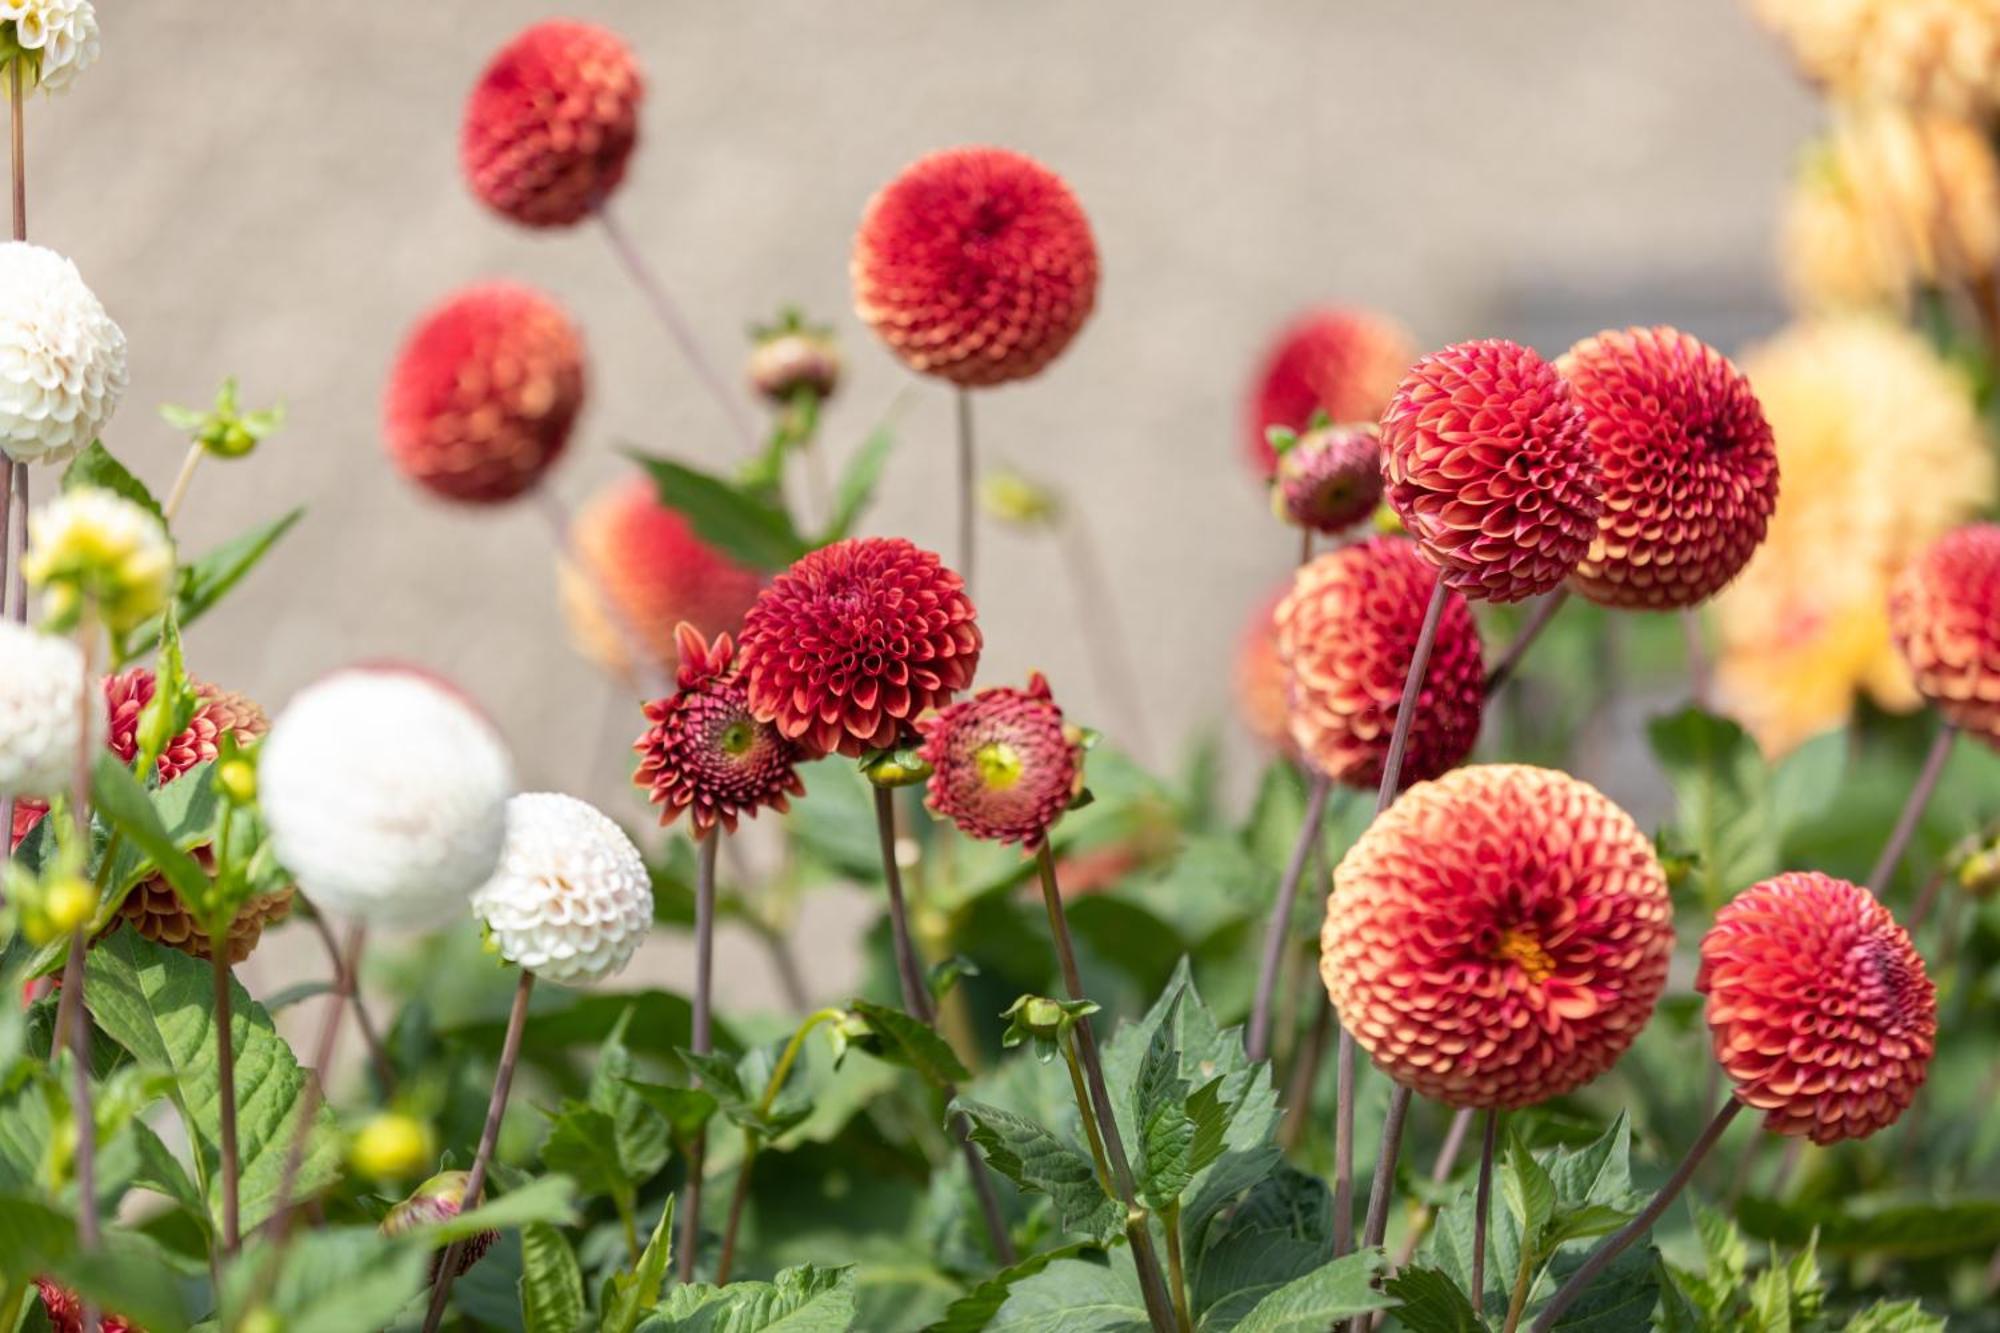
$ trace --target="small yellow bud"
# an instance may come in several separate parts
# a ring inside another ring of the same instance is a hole
[[[1053,492],[1016,473],[997,470],[987,475],[981,483],[979,492],[982,508],[990,515],[1000,521],[1026,527],[1042,526],[1054,522],[1061,513],[1060,501]]]
[[[223,763],[216,771],[216,781],[223,795],[236,806],[247,806],[254,802],[257,795],[257,779],[255,767],[247,760],[236,758]]]
[[[66,935],[89,924],[95,916],[99,903],[98,891],[91,882],[75,875],[64,875],[45,886],[43,911],[50,928],[56,936]]]
[[[369,1119],[355,1135],[350,1147],[349,1161],[358,1173],[376,1180],[399,1180],[411,1178],[430,1169],[435,1163],[437,1151],[434,1135],[428,1123],[407,1114],[396,1112],[382,1112]]]

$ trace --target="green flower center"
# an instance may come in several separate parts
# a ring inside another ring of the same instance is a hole
[[[728,724],[721,733],[718,739],[719,746],[723,752],[733,758],[740,758],[752,748],[756,739],[755,726],[747,719],[739,719]]]
[[[1012,746],[1003,741],[994,740],[980,746],[973,754],[973,761],[981,782],[990,790],[1003,791],[1012,788],[1022,777],[1024,766],[1020,755]]]

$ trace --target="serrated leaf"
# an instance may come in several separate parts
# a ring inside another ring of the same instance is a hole
[[[857,998],[850,1002],[849,1009],[865,1018],[871,1027],[886,1040],[874,1053],[877,1057],[913,1069],[934,1085],[941,1087],[967,1081],[971,1076],[948,1044],[926,1024],[898,1009]]]
[[[1654,753],[1674,790],[1677,804],[1676,827],[1683,842],[1696,853],[1703,901],[1712,908],[1719,905],[1740,889],[1777,871],[1782,841],[1769,769],[1753,739],[1734,721],[1690,707],[1682,712],[1653,720],[1648,729]]]
[[[428,1260],[425,1246],[383,1236],[372,1228],[322,1228],[295,1233],[283,1252],[283,1262],[264,1302],[286,1333],[351,1333],[355,1329],[384,1327],[423,1290]],[[223,1326],[234,1327],[270,1258],[269,1242],[261,1237],[251,1240],[224,1275]]]
[[[988,1164],[1025,1191],[1043,1194],[1052,1200],[1066,1229],[1104,1241],[1123,1232],[1124,1208],[1103,1190],[1093,1163],[1085,1153],[1057,1138],[1052,1132],[1024,1116],[959,1097],[949,1109],[967,1117],[971,1138],[984,1154]]]
[[[670,1195],[654,1229],[632,1272],[614,1275],[603,1326],[607,1333],[631,1333],[646,1310],[657,1302],[671,1258],[675,1199]]]
[[[1484,1333],[1483,1326],[1465,1293],[1439,1269],[1428,1267],[1411,1267],[1385,1282],[1384,1291],[1396,1300],[1396,1320],[1410,1333]]]
[[[665,1120],[673,1137],[682,1141],[690,1139],[704,1127],[718,1109],[718,1099],[706,1090],[657,1084],[628,1079],[626,1084]]]
[[[807,546],[784,511],[776,505],[749,495],[725,480],[677,462],[632,451],[631,456],[650,473],[659,502],[682,515],[700,539],[722,551],[738,563],[763,572],[782,570],[807,552]]]
[[[1521,1232],[1523,1249],[1537,1253],[1542,1251],[1544,1234],[1556,1206],[1556,1187],[1547,1172],[1518,1139],[1510,1134],[1500,1177],[1500,1193]]]
[[[616,1143],[617,1125],[609,1113],[588,1104],[573,1101],[564,1103],[552,1117],[540,1154],[542,1163],[551,1170],[572,1177],[584,1194],[629,1199],[635,1190],[626,1172]]]
[[[1881,1301],[1855,1315],[1846,1326],[1845,1333],[1944,1333],[1948,1326],[1945,1317],[1928,1314],[1917,1300]]]
[[[922,1333],[980,1333],[1003,1306],[1013,1285],[1041,1272],[1056,1261],[1073,1258],[1093,1246],[1088,1241],[1074,1243],[1033,1255],[980,1282],[964,1295],[953,1301],[941,1319],[925,1327]]]
[[[94,441],[74,457],[63,473],[61,484],[63,492],[84,488],[93,488],[108,491],[134,503],[165,524],[166,520],[161,506],[145,485],[109,452],[100,441]]]
[[[519,1284],[523,1333],[569,1333],[589,1327],[582,1273],[572,1249],[562,1233],[553,1226],[536,1224],[522,1231],[522,1275]]]
[[[639,1327],[642,1333],[846,1333],[856,1315],[855,1270],[851,1267],[825,1268],[803,1265],[782,1270],[771,1283],[746,1281],[719,1288],[705,1283],[676,1286]]]
[[[1234,1333],[1320,1333],[1339,1319],[1393,1306],[1393,1299],[1373,1286],[1385,1265],[1385,1256],[1379,1251],[1364,1251],[1336,1260],[1264,1296],[1234,1327]]]
[[[1660,1295],[1657,1251],[1649,1244],[1635,1244],[1624,1252],[1590,1284],[1555,1324],[1550,1333],[1623,1333],[1647,1327]],[[1589,1253],[1583,1246],[1565,1251],[1551,1267],[1546,1287],[1551,1295]]]
[[[632,1012],[629,1008],[601,1047],[592,1073],[587,1096],[589,1103],[611,1117],[615,1128],[614,1143],[624,1176],[636,1186],[647,1182],[665,1166],[670,1152],[670,1131],[667,1123],[645,1098],[628,1086],[628,1080],[638,1072],[638,1064],[623,1041]]]
[[[1057,1260],[1041,1271],[1014,1284],[1005,1301],[986,1326],[988,1333],[1149,1333],[1151,1326],[1128,1249],[1121,1248],[1104,1255]]]

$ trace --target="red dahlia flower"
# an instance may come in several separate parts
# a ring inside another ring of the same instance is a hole
[[[1273,480],[1273,507],[1280,518],[1301,528],[1335,535],[1365,521],[1375,512],[1383,492],[1379,431],[1372,424],[1326,427],[1307,431],[1279,457]]]
[[[1605,1072],[1638,1035],[1664,986],[1672,952],[1672,912],[1666,879],[1647,837],[1628,815],[1591,786],[1560,772],[1520,765],[1479,765],[1412,788],[1373,823],[1337,866],[1321,939],[1321,974],[1344,1025],[1381,1068],[1400,1084],[1457,1107],[1524,1107],[1567,1093]]]
[[[836,752],[852,756],[895,745],[909,736],[919,715],[943,705],[972,682],[983,642],[962,579],[932,554],[901,538],[847,539],[804,556],[763,591],[745,618],[741,649],[751,711],[812,754]]]
[[[76,1293],[60,1286],[50,1279],[37,1277],[35,1282],[49,1326],[56,1333],[81,1333],[83,1325],[81,1300]],[[102,1314],[99,1325],[102,1333],[141,1333],[136,1326],[115,1315]]]
[[[1570,575],[1592,546],[1602,508],[1600,481],[1582,413],[1562,376],[1531,349],[1501,339],[1451,345],[1420,360],[1403,379],[1381,422],[1387,495],[1399,518],[1449,586],[1473,597],[1512,603],[1552,590]]]
[[[1778,495],[1778,466],[1772,432],[1748,380],[1727,358],[1692,336],[1668,327],[1603,332],[1577,343],[1557,365],[1583,412],[1603,485],[1604,508],[1591,549],[1571,577],[1571,584],[1588,599],[1613,608],[1659,609],[1695,606],[1718,591],[1744,566],[1762,541]]]
[[[972,147],[938,151],[913,163],[869,202],[856,238],[851,264],[857,312],[910,368],[969,388],[1032,377],[1064,350],[1093,310],[1098,278],[1098,256],[1088,220],[1063,179],[1025,155],[998,148]]]
[[[1244,452],[1261,477],[1272,476],[1277,458],[1266,434],[1273,425],[1303,433],[1320,412],[1335,424],[1377,421],[1417,352],[1407,332],[1391,320],[1368,311],[1325,307],[1304,312],[1283,329],[1267,350],[1246,398]]]
[[[533,488],[562,453],[583,402],[585,381],[581,338],[561,308],[542,294],[515,283],[491,282],[464,289],[428,313],[407,338],[392,370],[383,405],[384,438],[392,461],[406,477],[445,499],[480,503],[510,500]]]
[[[947,707],[917,724],[924,739],[920,755],[933,770],[928,782],[927,805],[972,837],[1037,849],[1080,790],[1083,776],[1079,735],[1066,724],[1043,675],[1032,673],[1026,689],[992,688]]]
[[[707,834],[719,823],[733,833],[740,815],[754,816],[760,808],[788,810],[788,797],[805,793],[795,767],[801,756],[797,745],[751,714],[740,674],[734,668],[735,649],[730,634],[721,634],[711,646],[691,624],[679,625],[678,693],[643,705],[650,727],[634,745],[641,757],[634,780],[662,810],[661,824],[672,823],[684,810],[689,812],[698,838]]]
[[[1978,523],[1948,533],[1905,569],[1892,587],[1889,612],[1893,637],[1911,670],[1919,691],[1938,707],[1948,721],[1990,744],[2000,746],[2000,525]]]
[[[472,192],[490,208],[524,226],[537,227],[570,226],[595,211],[622,179],[637,135],[637,113],[644,80],[630,49],[614,34],[593,24],[556,20],[530,25],[496,53],[469,94],[461,130],[460,163]]]
[[[1373,790],[1380,782],[1405,681],[1435,579],[1434,572],[1408,539],[1384,536],[1325,554],[1298,571],[1291,590],[1275,611],[1279,659],[1286,670],[1289,735],[1310,767],[1342,784]],[[1452,592],[1444,607],[1402,766],[1403,785],[1439,775],[1465,758],[1477,740],[1484,695],[1483,651],[1478,631],[1464,598]]]
[[[1936,1036],[1935,991],[1908,934],[1868,890],[1817,872],[1793,872],[1750,887],[1723,908],[1701,944],[1696,990],[1707,997],[1706,1014],[1717,1059],[1734,1083],[1738,1100],[1766,1112],[1766,1128],[1824,1144],[1865,1137],[1893,1123],[1909,1105],[1925,1079]]]

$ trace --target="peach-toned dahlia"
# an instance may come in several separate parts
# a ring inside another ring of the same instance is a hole
[[[1408,333],[1391,319],[1366,310],[1324,306],[1303,312],[1284,327],[1267,348],[1247,395],[1244,422],[1244,454],[1261,476],[1271,477],[1278,460],[1266,434],[1272,426],[1303,432],[1321,412],[1333,423],[1373,422],[1380,416],[1418,350]]]
[[[510,500],[533,488],[562,453],[583,402],[585,382],[582,339],[562,309],[548,297],[519,283],[487,282],[461,290],[427,313],[408,336],[392,369],[383,404],[384,441],[393,463],[406,477],[445,499],[482,503]]]
[[[1558,364],[1583,414],[1601,478],[1604,505],[1594,542],[1571,578],[1571,585],[1594,603],[1620,608],[1661,609],[1692,606],[1704,601],[1735,577],[1762,540],[1778,497],[1778,467],[1772,434],[1749,382],[1726,357],[1690,335],[1665,326],[1648,329],[1607,330],[1577,343]]]
[[[1989,743],[2000,747],[2000,525],[1985,523],[1964,527],[1946,535],[1910,564],[1893,584],[1889,600],[1890,629],[1920,691],[1953,724]]]
[[[1279,659],[1286,671],[1288,733],[1304,759],[1317,771],[1342,784],[1371,789],[1380,783],[1398,708],[1435,579],[1433,569],[1408,539],[1380,537],[1322,555],[1298,571],[1291,589],[1275,610]],[[1452,592],[1444,605],[1401,772],[1402,785],[1437,776],[1465,758],[1477,740],[1484,694],[1483,649],[1466,599]]]
[[[1098,253],[1086,214],[1062,178],[1016,151],[968,146],[935,152],[910,165],[869,201],[855,241],[851,265],[857,312],[910,368],[970,388],[1034,376],[1065,349],[1093,310],[1098,279]]]
[[[206,961],[213,957],[213,941],[182,903],[177,893],[164,877],[154,873],[133,887],[118,907],[117,919],[147,939]],[[288,886],[272,892],[255,894],[242,904],[227,933],[225,955],[231,965],[241,964],[255,951],[266,928],[288,919],[294,905],[295,890]],[[210,849],[204,845],[193,853],[206,869],[212,869]]]
[[[1040,672],[1031,674],[1026,688],[993,687],[943,709],[917,724],[924,739],[920,755],[932,769],[927,788],[927,805],[972,837],[1037,849],[1080,790],[1083,776],[1079,733],[1067,724]]]
[[[761,593],[745,618],[741,649],[750,710],[810,753],[858,755],[907,740],[920,714],[943,705],[972,682],[983,643],[962,579],[934,555],[901,538],[847,539],[805,555]]]
[[[494,55],[468,97],[461,132],[460,163],[472,192],[491,209],[527,227],[569,226],[592,214],[622,180],[637,134],[637,109],[643,93],[643,76],[631,51],[618,36],[598,26],[553,19],[527,27]]]
[[[1530,348],[1495,339],[1452,345],[1422,358],[1405,376],[1381,421],[1384,472],[1390,504],[1447,585],[1472,597],[1511,603],[1549,591],[1566,579],[1590,549],[1603,508],[1600,479],[1581,410],[1562,376]]]
[[[1751,0],[1752,11],[1787,43],[1803,74],[1839,97],[1857,102],[1887,102],[1933,109],[1983,120],[2000,110],[2000,0]]]
[[[560,571],[563,602],[573,637],[581,649],[607,670],[629,678],[634,672],[627,640],[636,641],[666,673],[676,667],[676,628],[684,620],[706,637],[737,630],[759,589],[759,576],[701,540],[681,514],[659,502],[651,481],[637,474],[600,492],[577,512],[570,531],[570,559]]]
[[[1826,1144],[1870,1135],[1896,1121],[1924,1082],[1936,1035],[1935,991],[1906,931],[1868,890],[1817,872],[1789,872],[1750,887],[1722,908],[1701,944],[1696,990],[1703,995],[1716,1058],[1735,1084],[1737,1099],[1766,1113],[1766,1128]]]
[[[1290,753],[1293,748],[1288,727],[1287,692],[1287,671],[1279,655],[1279,636],[1275,613],[1292,586],[1289,581],[1258,602],[1240,632],[1234,672],[1235,695],[1240,718],[1252,735],[1262,742]]]
[[[35,1283],[49,1326],[55,1333],[80,1333],[83,1328],[82,1305],[77,1293],[62,1287],[50,1279],[37,1277]],[[136,1326],[116,1315],[101,1314],[99,1326],[101,1333],[142,1333]]]
[[[633,746],[641,758],[633,779],[661,809],[661,824],[669,824],[687,810],[698,838],[709,833],[719,824],[732,833],[740,816],[754,816],[762,808],[787,811],[789,796],[805,794],[796,769],[801,751],[771,724],[757,720],[750,711],[731,636],[725,632],[709,644],[690,624],[678,626],[679,656],[676,694],[644,704],[644,715],[651,725]]]
[[[1629,815],[1591,786],[1559,771],[1519,765],[1478,765],[1412,788],[1372,824],[1337,866],[1321,938],[1321,973],[1344,1027],[1394,1081],[1453,1106],[1517,1108],[1566,1094],[1606,1071],[1639,1034],[1665,984],[1674,942],[1668,883],[1649,840]]]
[[[1369,519],[1378,507],[1383,489],[1379,432],[1373,424],[1328,426],[1307,431],[1279,456],[1273,479],[1273,507],[1279,518],[1297,526],[1327,534],[1340,533]]]

